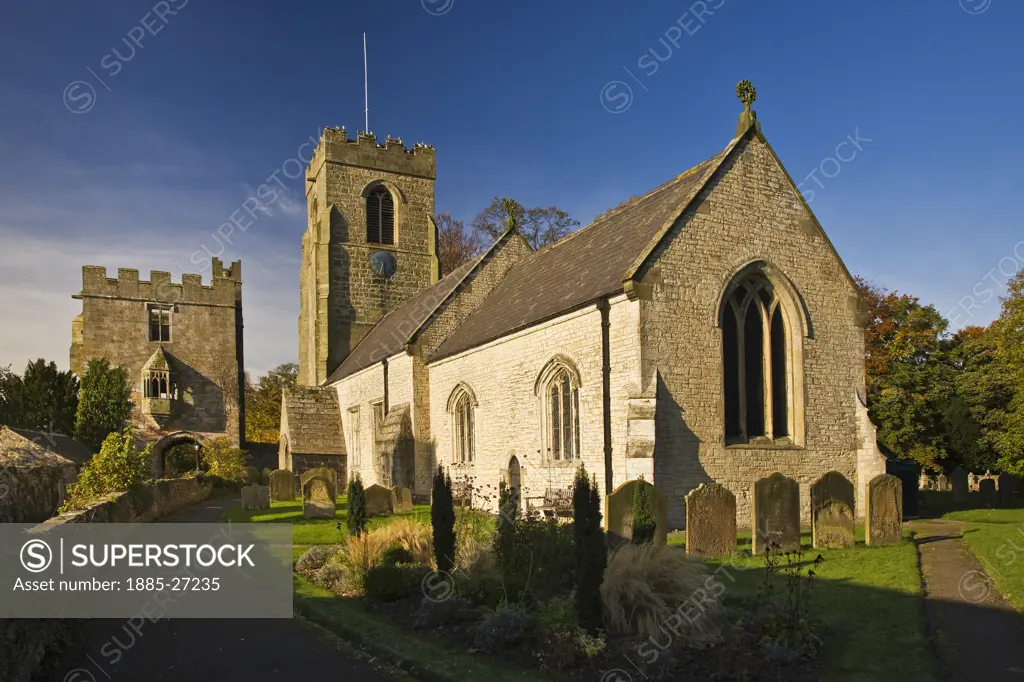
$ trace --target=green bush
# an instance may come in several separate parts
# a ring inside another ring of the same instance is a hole
[[[433,483],[431,505],[431,522],[433,534],[433,544],[436,567],[439,572],[450,573],[454,566],[456,554],[455,517],[451,478],[445,472],[440,463],[433,477]]]
[[[102,447],[109,435],[118,433],[130,419],[133,407],[131,400],[131,387],[128,380],[128,374],[125,368],[111,365],[105,358],[96,358],[89,361],[82,376],[79,400],[76,413],[75,438],[94,451]]]
[[[248,473],[245,464],[245,453],[237,447],[226,437],[220,437],[209,442],[201,449],[200,460],[208,474],[234,484],[248,483]]]
[[[128,425],[121,434],[112,433],[107,436],[102,445],[100,452],[87,461],[80,472],[76,481],[68,487],[68,497],[59,510],[60,513],[81,508],[102,496],[110,493],[126,491],[148,479],[149,464],[152,453],[152,445],[148,445],[142,452],[137,450],[133,426]]]
[[[260,485],[261,477],[260,471],[256,467],[250,466],[246,466],[244,470],[244,478],[246,485]]]
[[[359,537],[365,533],[368,522],[366,507],[365,491],[360,478],[352,478],[348,483],[347,498],[348,502],[346,523],[350,536]]]
[[[380,566],[370,568],[366,573],[365,582],[366,596],[375,601],[395,601],[409,596],[418,589],[425,575],[430,572],[430,568],[422,565],[401,564],[395,565],[384,564]]]
[[[641,485],[635,485],[632,504],[632,543],[637,544],[644,544],[653,542],[656,530],[656,523],[653,496],[650,486],[644,484],[641,476]]]
[[[383,566],[395,566],[401,564],[410,564],[414,562],[414,558],[411,551],[402,546],[396,546],[390,548],[384,552],[381,561]]]
[[[524,638],[528,621],[526,613],[521,609],[508,606],[504,606],[487,617],[477,627],[474,633],[474,645],[477,649],[486,653],[491,653],[503,650],[509,646],[517,644]]]

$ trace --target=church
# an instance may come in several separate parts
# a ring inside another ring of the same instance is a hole
[[[735,493],[741,526],[748,524],[753,481],[777,471],[799,480],[806,516],[810,483],[835,469],[854,482],[861,516],[867,481],[886,470],[865,405],[864,312],[853,278],[764,135],[753,108],[754,89],[745,82],[737,91],[745,105],[734,134],[721,151],[650,191],[610,209],[585,227],[534,252],[512,222],[486,251],[449,273],[439,272],[434,218],[435,149],[360,133],[351,140],[343,129],[326,129],[306,172],[308,226],[302,240],[299,387],[283,395],[279,465],[297,472],[324,465],[369,484],[410,487],[418,499],[429,499],[432,473],[439,464],[449,469],[457,494],[479,507],[495,509],[499,480],[515,488],[523,505],[554,514],[564,507],[575,471],[582,464],[605,493],[641,476],[668,497],[670,526],[685,526],[685,495],[702,483],[719,482]]]

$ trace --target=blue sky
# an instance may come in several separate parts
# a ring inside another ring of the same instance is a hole
[[[202,249],[243,260],[246,366],[257,373],[296,358],[300,240],[305,221],[301,178],[295,176],[300,146],[326,126],[363,127],[362,32],[369,33],[370,127],[378,135],[431,143],[438,149],[437,209],[468,220],[495,195],[509,195],[527,205],[558,205],[585,224],[601,212],[662,182],[725,147],[735,130],[737,80],[753,80],[762,129],[797,182],[851,271],[934,304],[957,326],[994,319],[1005,281],[1024,261],[1019,201],[1023,139],[1016,126],[1024,101],[1020,81],[1024,4],[1010,0],[859,1],[841,2],[725,0],[626,3],[601,0],[403,0],[296,2],[185,0],[13,0],[0,9],[0,362],[19,369],[39,354],[65,367],[82,264],[167,270],[194,272],[191,255]],[[272,175],[287,188],[267,215],[225,244],[211,235]]]

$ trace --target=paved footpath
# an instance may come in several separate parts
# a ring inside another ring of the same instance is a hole
[[[925,596],[925,611],[934,648],[938,657],[944,680],[951,682],[1024,682],[1024,618],[1003,598],[986,574],[982,565],[962,539],[963,524],[950,521],[915,521],[909,525],[917,532],[916,540],[921,560],[921,567]]]
[[[43,679],[54,682],[159,682],[253,682],[308,679],[366,681],[370,682],[396,679],[388,667],[374,664],[371,658],[299,619],[164,619],[154,623],[144,623],[138,636],[121,620],[82,620],[74,641]],[[224,510],[239,503],[231,499],[220,498],[207,501],[161,520],[165,522],[218,522]],[[99,652],[105,644],[107,653],[119,649],[122,655],[118,661]],[[117,638],[113,649],[108,643]]]

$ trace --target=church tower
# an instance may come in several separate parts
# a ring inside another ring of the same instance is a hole
[[[436,228],[433,220],[436,161],[434,148],[418,143],[409,151],[399,139],[389,137],[380,145],[372,134],[360,133],[351,140],[344,129],[326,128],[306,172],[308,223],[302,242],[302,267],[300,275],[299,356],[299,384],[311,386],[322,384],[381,317],[438,280],[439,270],[436,248]]]

